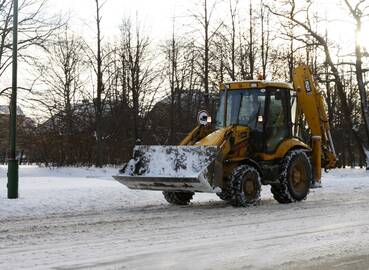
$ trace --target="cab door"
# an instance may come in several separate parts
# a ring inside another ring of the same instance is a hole
[[[265,117],[266,119],[264,128],[265,140],[265,147],[267,153],[273,153],[276,149],[279,144],[286,138],[290,137],[291,135],[290,114],[289,110],[290,106],[289,101],[289,91],[282,89],[270,89],[268,92],[266,104]]]

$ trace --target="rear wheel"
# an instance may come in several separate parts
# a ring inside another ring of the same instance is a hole
[[[239,165],[234,171],[231,177],[232,193],[232,197],[231,204],[234,206],[240,206],[245,207],[251,205],[257,205],[260,201],[261,184],[259,172],[254,167],[247,165]]]
[[[303,151],[299,150],[295,150],[286,155],[282,162],[281,168],[281,172],[279,178],[279,184],[272,185],[271,190],[275,199],[280,203],[291,203],[291,202],[304,200],[309,192],[310,185],[312,177],[312,170],[310,162],[307,156]]]
[[[192,192],[174,192],[164,191],[163,193],[164,197],[168,203],[178,205],[188,205],[191,200],[192,200],[194,193]]]

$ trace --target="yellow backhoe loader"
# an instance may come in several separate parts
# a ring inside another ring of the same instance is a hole
[[[211,120],[205,111],[199,113],[199,125],[186,136],[178,146],[151,146],[139,145],[134,148],[133,157],[114,179],[133,189],[161,190],[169,203],[183,205],[188,204],[196,192],[212,192],[235,206],[245,206],[259,204],[261,185],[270,185],[275,199],[280,203],[289,203],[305,199],[311,186],[320,186],[321,169],[331,169],[335,167],[336,157],[322,95],[317,89],[309,66],[301,65],[294,70],[293,84],[259,80],[225,83],[220,84],[219,104],[215,123],[210,124]]]

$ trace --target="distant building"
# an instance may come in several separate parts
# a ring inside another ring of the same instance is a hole
[[[9,149],[9,131],[10,125],[9,127],[10,114],[8,105],[0,105],[0,163],[5,162],[8,155]],[[26,117],[22,109],[18,105],[17,110],[17,140],[18,138],[17,144],[18,150],[22,150],[22,146],[27,140],[27,136],[26,134],[27,130],[32,128],[35,126],[35,122],[30,118]]]
[[[10,114],[9,110],[9,106],[7,105],[0,105],[0,116],[9,116]],[[17,108],[17,116],[22,116],[24,117],[25,115],[22,110],[18,105]]]

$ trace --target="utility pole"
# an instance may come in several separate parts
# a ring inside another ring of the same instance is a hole
[[[18,199],[18,184],[19,180],[18,173],[18,161],[16,158],[16,131],[17,109],[17,60],[18,30],[18,0],[13,0],[13,40],[12,63],[12,92],[10,106],[10,151],[10,157],[8,161],[8,183],[7,187],[8,189],[8,199]]]

